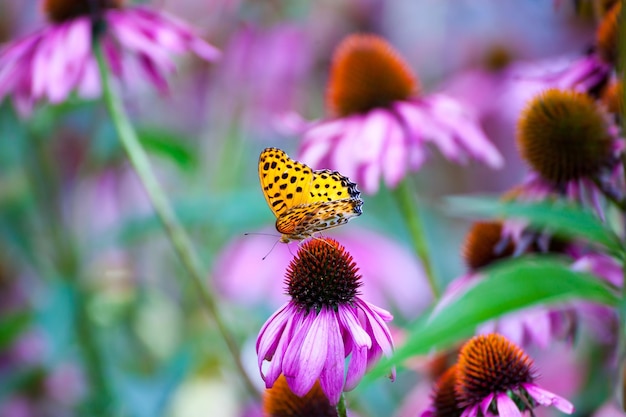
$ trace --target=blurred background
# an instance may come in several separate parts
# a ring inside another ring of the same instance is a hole
[[[525,172],[514,145],[516,118],[527,99],[541,83],[506,75],[510,66],[532,66],[575,59],[592,46],[596,22],[587,2],[535,0],[287,0],[155,0],[141,3],[175,15],[196,27],[201,36],[224,52],[221,61],[209,64],[189,55],[177,61],[177,73],[169,79],[169,93],[164,95],[140,84],[126,90],[125,103],[162,183],[201,256],[209,289],[214,287],[227,322],[242,347],[242,359],[258,388],[264,387],[257,369],[254,342],[262,324],[285,300],[283,274],[298,245],[274,245],[278,237],[258,183],[257,158],[263,148],[275,145],[296,158],[300,139],[280,128],[284,115],[294,111],[309,120],[325,116],[324,96],[333,49],[346,34],[369,31],[384,36],[404,55],[420,79],[424,92],[446,92],[473,107],[491,140],[505,157],[506,165],[498,174],[478,164],[452,165],[436,153],[416,176],[436,275],[444,284],[465,272],[459,250],[470,221],[448,216],[441,208],[443,195],[502,192],[520,181]],[[0,105],[0,417],[29,417],[106,415],[139,417],[260,416],[259,404],[248,398],[215,327],[203,311],[121,147],[102,102],[77,101],[39,108],[28,122],[19,119],[8,99]],[[382,190],[374,196],[364,195],[364,216],[327,235],[338,239],[352,253],[364,277],[363,297],[395,313],[394,325],[399,329],[419,317],[432,300],[420,265],[411,251],[408,234],[388,191]],[[360,416],[416,416],[425,408],[430,384],[423,384],[420,372],[402,372],[394,384],[384,380],[355,391],[348,399]],[[559,371],[542,370],[545,387],[566,397],[580,390],[583,378],[574,351],[557,346],[534,355]],[[35,1],[1,0],[0,5],[0,42],[7,42],[46,24]]]

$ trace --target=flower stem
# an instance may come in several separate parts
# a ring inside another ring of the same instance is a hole
[[[165,194],[155,176],[146,153],[137,136],[119,98],[113,91],[110,80],[109,70],[104,58],[100,43],[96,41],[94,45],[94,50],[98,63],[104,98],[111,118],[116,128],[120,140],[133,167],[145,188],[154,208],[177,255],[182,265],[193,284],[203,306],[216,325],[218,330],[225,342],[240,375],[247,389],[252,396],[257,397],[259,393],[249,378],[241,361],[238,347],[233,336],[227,327],[221,316],[215,299],[212,293],[205,288],[203,281],[208,275],[203,272],[197,255],[188,236],[180,224]]]
[[[340,397],[339,402],[337,405],[337,413],[338,417],[347,417],[347,413],[344,394],[342,393]]]
[[[419,258],[424,268],[429,285],[435,299],[439,298],[441,294],[436,280],[433,271],[429,253],[428,246],[419,213],[417,199],[413,192],[408,179],[404,179],[393,192],[402,215],[408,227],[409,234],[410,234],[415,252]]]

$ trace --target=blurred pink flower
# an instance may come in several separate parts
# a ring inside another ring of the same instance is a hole
[[[257,134],[273,132],[275,119],[290,109],[298,106],[305,97],[303,93],[303,85],[307,82],[313,63],[311,46],[306,33],[297,25],[284,23],[267,28],[262,28],[251,25],[242,26],[233,34],[224,48],[223,58],[216,68],[215,98],[217,111],[230,117],[234,114],[241,117],[243,128]]]
[[[0,100],[7,96],[12,96],[16,107],[22,115],[28,115],[37,101],[46,100],[52,103],[64,102],[74,90],[82,98],[96,98],[101,92],[97,62],[92,50],[92,44],[94,27],[91,16],[83,14],[59,20],[52,19],[47,26],[31,34],[4,45],[0,51]],[[170,55],[192,51],[205,60],[215,60],[219,55],[218,50],[201,39],[184,23],[170,16],[145,7],[125,7],[102,10],[101,17],[104,29],[101,39],[105,57],[112,71],[116,76],[129,83],[134,82],[137,72],[160,90],[166,90],[165,74],[175,69]],[[74,5],[86,7],[81,0]]]
[[[338,231],[333,233],[351,253],[362,274],[364,284],[361,289],[363,297],[378,305],[387,305],[407,318],[413,318],[426,307],[432,298],[422,267],[409,250],[384,236],[373,232],[355,228],[349,231]],[[247,236],[230,242],[218,256],[213,273],[217,290],[230,300],[244,304],[266,305],[274,308],[284,303],[284,289],[277,277],[283,277],[285,268],[293,257],[292,251],[297,249],[297,245],[273,245],[276,240],[265,236]],[[263,260],[270,250],[269,255]]]
[[[285,125],[303,135],[299,159],[314,167],[323,166],[335,169],[356,180],[366,193],[377,193],[381,178],[391,188],[396,187],[409,171],[418,171],[427,158],[426,144],[434,144],[446,158],[456,163],[465,163],[469,156],[493,168],[499,168],[504,164],[501,155],[485,136],[472,112],[450,97],[443,94],[418,95],[418,82],[400,55],[383,39],[373,35],[351,35],[338,46],[332,65],[327,100],[332,117],[309,123],[298,121],[296,117],[287,118]]]
[[[81,369],[74,363],[67,362],[60,364],[53,369],[46,375],[44,383],[47,395],[52,400],[61,405],[69,407],[78,403],[81,398],[85,395],[87,383]]]

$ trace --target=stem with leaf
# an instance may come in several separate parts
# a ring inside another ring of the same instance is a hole
[[[239,354],[239,349],[234,338],[222,318],[215,297],[205,287],[203,281],[209,275],[202,271],[198,257],[190,240],[177,218],[151,167],[148,157],[136,134],[126,113],[120,98],[114,93],[111,83],[109,69],[104,58],[101,44],[96,41],[93,47],[98,62],[104,98],[111,118],[116,128],[120,140],[133,167],[140,179],[165,230],[167,236],[198,295],[203,306],[216,325],[218,330],[225,342],[240,375],[249,393],[254,396],[258,396],[258,392],[246,373]]]

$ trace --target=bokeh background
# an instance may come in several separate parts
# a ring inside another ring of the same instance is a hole
[[[160,94],[140,80],[125,87],[124,101],[162,183],[201,256],[208,286],[215,290],[228,323],[242,347],[242,357],[253,381],[262,387],[253,344],[261,325],[285,299],[283,284],[284,271],[298,245],[275,245],[278,237],[258,183],[257,161],[260,150],[273,145],[296,157],[300,138],[285,130],[285,117],[294,112],[309,120],[323,117],[325,87],[334,46],[347,34],[370,31],[382,35],[402,53],[418,75],[424,92],[447,92],[475,110],[487,134],[506,159],[505,167],[496,173],[479,164],[452,165],[436,153],[415,177],[436,273],[443,284],[466,272],[459,253],[470,220],[452,217],[441,208],[444,195],[501,192],[522,180],[525,170],[515,149],[515,122],[526,99],[543,86],[537,78],[512,75],[511,68],[529,68],[529,74],[576,59],[592,45],[596,22],[587,2],[536,0],[247,0],[155,0],[144,3],[192,23],[201,35],[224,53],[217,63],[205,63],[190,55],[177,60],[177,73],[169,79],[169,94]],[[22,417],[91,415],[92,403],[108,391],[116,401],[104,405],[109,415],[141,417],[260,416],[258,404],[248,398],[212,322],[207,318],[124,154],[102,102],[75,101],[39,108],[28,122],[20,120],[7,99],[0,108],[0,417]],[[420,316],[432,300],[420,265],[410,249],[409,236],[388,190],[364,198],[364,216],[327,235],[338,239],[352,253],[363,274],[365,298],[393,312],[398,330]],[[402,372],[396,382],[381,381],[358,390],[348,399],[361,416],[418,416],[425,406],[430,385],[423,382],[420,360],[415,362],[416,372]],[[585,378],[577,365],[577,351],[556,345],[548,351],[532,352],[543,367],[543,385],[564,396],[576,393]],[[35,1],[4,0],[0,1],[0,42],[8,42],[45,24]]]

